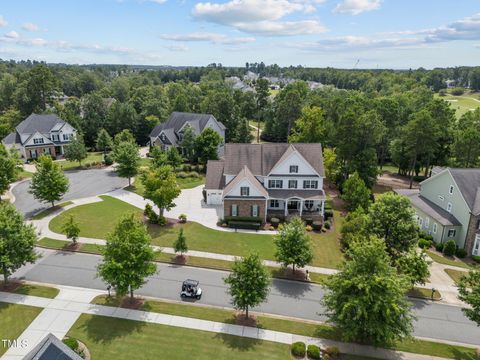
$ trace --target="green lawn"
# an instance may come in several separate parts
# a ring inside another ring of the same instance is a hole
[[[431,299],[432,292],[431,289],[416,287],[414,288],[408,292],[408,296],[416,297],[420,298]],[[441,298],[441,293],[437,290],[434,294],[434,300],[440,300]]]
[[[467,269],[473,269],[478,266],[467,264],[466,262],[449,257],[446,257],[442,255],[427,250],[427,253],[432,259],[434,261],[442,264],[455,266]]]
[[[69,170],[73,170],[80,169],[89,165],[89,164],[96,163],[101,163],[103,160],[103,153],[101,152],[90,152],[85,160],[82,161],[82,166],[79,166],[79,164],[77,161],[59,160],[55,161],[62,169],[66,171]]]
[[[257,315],[258,328],[290,333],[300,335],[340,341],[342,340],[342,335],[338,330],[328,325],[311,322],[290,320],[264,315]],[[142,310],[166,314],[182,316],[217,322],[230,323],[234,322],[234,311],[211,307],[180,304],[160,301],[146,300]],[[475,359],[475,349],[420,340],[409,340],[398,344],[393,348],[397,350],[455,359]],[[119,300],[115,298],[108,298],[105,296],[99,296],[92,301],[92,303],[112,306],[118,306]]]
[[[54,298],[58,295],[59,291],[59,289],[53,287],[37,285],[23,284],[21,285],[15,289],[14,293],[18,294],[42,297],[53,299]],[[1,291],[1,286],[0,289]]]
[[[289,346],[282,344],[207,332],[122,319],[83,314],[66,335],[76,338],[85,343],[90,352],[92,359],[115,360],[134,359],[199,359],[209,360],[214,358],[219,359],[239,360],[262,359],[271,360],[276,359],[280,360],[291,359]]]
[[[463,271],[456,270],[450,269],[444,269],[444,270],[452,279],[455,283],[456,284],[458,284],[460,280],[461,277],[467,275],[467,272]]]
[[[10,340],[14,340],[18,338],[28,326],[37,316],[43,309],[41,308],[15,304],[0,303],[0,339]],[[0,358],[8,349],[4,345],[2,341],[0,341]]]
[[[451,104],[451,108],[455,110],[457,118],[460,118],[463,114],[479,107],[480,107],[480,102],[474,100],[480,100],[478,96],[473,95],[469,94],[465,94],[460,96],[456,96],[449,94],[445,96],[439,96],[437,94],[435,95]]]
[[[69,201],[62,203],[54,206],[47,209],[43,210],[32,217],[32,220],[40,220],[46,217],[52,213],[60,208],[73,204],[73,202]]]
[[[274,260],[275,249],[273,236],[265,234],[240,233],[219,231],[208,228],[194,222],[188,222],[184,224],[177,224],[173,226],[163,227],[153,225],[149,226],[149,231],[152,237],[152,244],[171,248],[178,235],[179,229],[182,227],[186,236],[189,249],[225,254],[244,256],[254,251],[258,252],[262,259]],[[113,230],[116,223],[123,214],[135,213],[142,218],[142,211],[129,204],[108,196],[101,196],[104,201],[96,203],[78,206],[62,213],[51,221],[49,226],[52,231],[63,234],[62,228],[64,224],[72,214],[81,228],[80,236],[102,239],[106,238],[107,234]],[[338,211],[334,211],[335,225],[332,231],[325,233],[310,233],[314,252],[314,259],[312,265],[321,267],[334,268],[338,267],[342,259],[338,238],[343,219]]]
[[[37,243],[37,245],[42,247],[61,250],[68,250],[68,246],[72,243],[69,241],[60,240],[48,238],[41,238]],[[102,247],[104,246],[93,244],[80,244],[77,250],[80,251],[96,254],[102,254]]]
[[[17,173],[17,181],[19,181],[24,179],[31,178],[33,174],[33,173],[30,172],[22,169],[22,170]]]
[[[188,189],[196,187],[201,185],[205,183],[205,177],[202,173],[199,177],[177,178],[177,182],[181,189]],[[140,178],[141,177],[137,177],[132,185],[127,187],[126,190],[133,192],[143,197],[145,189],[142,182]]]

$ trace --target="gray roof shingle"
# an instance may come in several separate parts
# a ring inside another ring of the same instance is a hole
[[[224,160],[209,160],[207,163],[207,174],[206,178],[205,189],[210,190],[219,189],[223,189],[225,185],[225,178],[223,174],[224,166]]]
[[[32,134],[36,132],[45,133],[49,133],[54,126],[59,123],[66,123],[55,114],[31,114],[16,127],[17,132],[21,134]]]
[[[24,360],[79,360],[83,359],[56,337],[50,333],[36,346],[22,359]]]
[[[18,132],[15,131],[6,136],[2,141],[3,143],[7,145],[19,144],[21,143],[20,136],[19,137]]]
[[[452,168],[448,168],[458,186],[460,191],[466,202],[472,212],[480,207],[476,202],[480,200],[477,196],[478,190],[480,186],[480,169],[470,169]]]

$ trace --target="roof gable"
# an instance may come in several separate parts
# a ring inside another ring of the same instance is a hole
[[[303,156],[298,152],[293,144],[291,144],[282,156],[270,171],[268,175],[272,174],[276,170],[280,170],[280,173],[286,174],[287,173],[285,169],[280,169],[284,163],[297,156],[297,160],[295,162],[295,166],[300,164],[297,162],[303,163],[304,167],[309,168],[311,172],[316,173],[314,174],[319,175],[317,172]],[[298,174],[301,175],[301,173]]]
[[[55,114],[35,114],[33,113],[24,120],[18,125],[17,124],[16,130],[21,134],[31,134],[37,131],[41,133],[48,133],[55,127],[59,124],[63,125],[66,122],[61,119]]]
[[[223,192],[223,197],[227,196],[236,189],[238,185],[245,181],[258,191],[262,197],[268,197],[268,192],[256,178],[248,168],[247,166],[244,166],[234,179],[228,183]]]
[[[25,146],[37,145],[41,146],[42,145],[53,144],[53,142],[48,138],[38,131],[30,135],[30,137],[22,144]],[[39,139],[37,138],[41,138],[45,141],[43,143],[37,144],[34,143],[34,139]]]
[[[167,129],[172,129],[174,133],[179,133],[187,123],[191,126],[197,134],[203,131],[209,120],[213,120],[218,123],[221,128],[225,128],[221,123],[217,121],[213,115],[209,114],[190,113],[182,112],[172,112],[171,114],[165,123],[157,124],[151,132],[150,137],[158,137],[162,130]]]

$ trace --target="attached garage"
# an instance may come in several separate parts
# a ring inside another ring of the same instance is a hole
[[[221,190],[206,190],[207,204],[210,205],[221,205],[222,203],[222,199],[223,191]]]

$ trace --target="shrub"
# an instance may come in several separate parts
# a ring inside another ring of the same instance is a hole
[[[324,360],[331,360],[331,356],[329,354],[325,353],[322,358]]]
[[[472,256],[472,258],[475,262],[480,263],[480,256],[476,255],[473,255],[475,256]]]
[[[157,223],[158,225],[162,226],[166,225],[167,221],[165,217],[161,216],[157,216],[157,220],[158,218]]]
[[[465,258],[467,256],[467,252],[466,250],[462,248],[458,248],[456,251],[456,256],[459,258]]]
[[[244,229],[257,230],[260,228],[261,224],[261,223],[256,222],[238,221],[230,221],[229,220],[228,225],[231,228],[240,229]]]
[[[446,256],[452,256],[455,254],[456,250],[456,244],[454,240],[448,240],[445,244],[443,250],[443,254]]]
[[[183,171],[190,172],[192,168],[190,164],[184,164],[183,167]]]
[[[313,230],[318,231],[320,231],[322,228],[323,223],[320,221],[314,221],[312,224],[312,226]]]
[[[313,221],[313,218],[309,217],[306,217],[304,220],[307,225],[312,225]]]
[[[330,221],[326,221],[324,224],[324,226],[327,230],[331,228],[331,224]]]
[[[180,214],[178,218],[181,223],[186,223],[187,221],[187,215],[185,214]]]
[[[195,171],[191,171],[189,174],[189,177],[195,178],[199,178],[200,177],[199,173]]]
[[[303,342],[296,342],[291,345],[291,352],[293,356],[301,358],[305,357],[306,351],[306,344]]]
[[[446,96],[447,92],[446,89],[440,89],[438,93],[440,97],[441,96]]]
[[[308,345],[307,350],[307,355],[309,359],[321,359],[321,357],[320,348],[316,345]]]
[[[418,246],[423,249],[427,249],[430,248],[431,244],[432,243],[428,240],[423,238],[420,238],[418,242]]]
[[[463,95],[465,90],[462,88],[454,88],[451,90],[451,94],[457,96]]]
[[[225,216],[224,219],[224,221],[229,222],[229,221],[246,222],[262,222],[262,220],[260,217],[246,216]]]
[[[332,200],[326,200],[325,203],[324,208],[325,210],[329,209],[328,210],[332,209]]]
[[[71,349],[76,352],[78,351],[79,345],[77,340],[73,338],[66,338],[61,341]]]
[[[113,160],[112,156],[107,154],[107,155],[104,156],[104,164],[108,166],[112,165],[114,161]]]
[[[159,222],[159,217],[155,212],[150,204],[146,204],[144,211],[144,214],[152,224],[158,224]]]
[[[442,243],[436,243],[435,245],[435,249],[440,252],[443,252],[444,244]]]
[[[328,346],[325,350],[325,352],[333,357],[338,357],[340,353],[339,348],[335,346]]]
[[[277,228],[280,222],[280,219],[274,217],[270,219],[270,222],[273,227]]]
[[[306,227],[306,231],[311,232],[313,229],[311,225],[307,225]]]
[[[324,213],[324,217],[326,220],[333,217],[333,211],[331,210],[325,210]]]
[[[274,226],[270,226],[269,225],[268,230],[273,231],[275,230],[275,227]]]
[[[178,178],[182,178],[182,179],[190,177],[189,176],[189,174],[183,171],[179,172],[178,171],[177,176]]]

